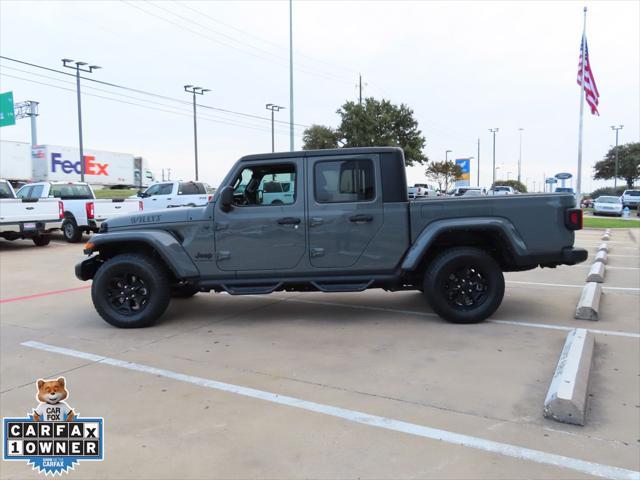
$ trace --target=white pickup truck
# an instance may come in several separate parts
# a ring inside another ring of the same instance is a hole
[[[413,187],[409,186],[407,190],[408,190],[408,198],[411,200],[417,200],[424,199],[430,197],[437,197],[438,194],[435,188],[430,185],[426,184],[415,184]]]
[[[8,240],[31,239],[36,246],[44,246],[50,243],[49,232],[60,228],[60,222],[63,217],[64,210],[63,202],[55,199],[17,199],[11,185],[8,181],[0,179],[0,237]]]
[[[74,243],[80,241],[83,233],[97,232],[103,221],[118,215],[139,212],[142,208],[142,202],[129,199],[97,199],[90,185],[82,182],[38,182],[25,185],[18,190],[16,197],[24,199],[53,198],[61,199],[64,204],[63,220],[61,227],[64,238],[69,242]]]
[[[154,184],[150,186],[145,190],[130,198],[131,199],[140,198],[143,204],[145,212],[183,206],[201,206],[206,204],[213,197],[208,192],[203,183],[190,181],[186,182],[180,181],[169,181]]]

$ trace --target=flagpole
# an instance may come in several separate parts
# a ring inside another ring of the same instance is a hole
[[[578,151],[577,179],[576,182],[576,196],[579,206],[582,198],[581,182],[582,170],[582,155],[583,133],[583,118],[584,110],[585,90],[584,85],[586,65],[585,49],[586,37],[586,18],[587,8],[585,5],[583,12],[583,32],[581,46],[581,73],[580,96],[579,136]]]

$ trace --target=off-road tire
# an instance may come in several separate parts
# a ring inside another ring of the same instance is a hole
[[[107,323],[120,328],[141,328],[153,325],[166,310],[170,302],[171,292],[169,276],[165,267],[158,261],[146,255],[140,254],[122,254],[109,259],[99,268],[94,277],[91,290],[93,304],[99,314]]]
[[[190,298],[197,294],[200,290],[193,285],[188,283],[183,283],[185,284],[171,286],[171,298],[181,298],[183,299]]]
[[[50,243],[50,239],[49,235],[39,235],[37,236],[32,238],[33,243],[37,246],[39,247],[48,245]]]
[[[61,227],[62,233],[66,241],[70,243],[75,243],[79,242],[82,238],[82,232],[79,228],[74,218],[68,217],[63,220]]]
[[[487,253],[481,249],[470,247],[455,247],[441,253],[427,266],[424,277],[423,290],[425,296],[436,313],[449,322],[465,324],[481,322],[491,316],[501,304],[504,294],[504,276],[498,263]]]

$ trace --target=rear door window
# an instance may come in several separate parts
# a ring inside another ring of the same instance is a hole
[[[372,160],[366,159],[359,159],[357,160],[322,161],[315,163],[314,176],[315,198],[318,203],[364,202],[373,200],[375,196],[375,180]]]

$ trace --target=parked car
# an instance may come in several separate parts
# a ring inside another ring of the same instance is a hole
[[[185,206],[201,206],[206,204],[213,196],[207,193],[205,185],[200,182],[186,181],[168,181],[153,184],[145,190],[130,198],[140,198],[143,204],[143,208],[145,212]]]
[[[640,190],[629,189],[624,191],[621,198],[623,206],[631,208],[639,208],[640,204]]]
[[[414,186],[410,186],[407,188],[408,194],[408,198],[411,200],[415,200],[424,199],[430,197],[437,197],[438,195],[437,190],[431,186],[427,184],[415,184]]]
[[[575,195],[575,192],[573,188],[571,187],[556,187],[555,189],[555,193],[569,193]]]
[[[486,189],[481,187],[474,187],[468,186],[466,187],[457,187],[450,191],[449,196],[462,196],[468,191],[473,190],[477,191],[481,193],[481,195],[486,195],[487,193]]]
[[[469,189],[462,194],[462,197],[479,197],[484,195],[481,190],[473,189]]]
[[[581,202],[581,207],[584,208],[592,208],[594,202],[592,198],[588,197],[584,197]]]
[[[135,200],[119,199],[97,199],[90,185],[83,182],[38,182],[25,185],[19,189],[16,195],[21,199],[56,198],[63,200],[65,209],[61,226],[63,235],[66,241],[73,243],[80,241],[83,233],[97,232],[103,221],[118,215],[137,212],[142,209],[142,203]]]
[[[610,196],[601,196],[595,199],[594,204],[593,211],[594,215],[609,215],[622,216],[623,212],[623,206],[622,201],[620,197]]]
[[[11,185],[8,181],[0,179],[0,237],[8,240],[31,239],[36,246],[44,246],[49,244],[51,232],[60,228],[60,223],[64,213],[63,201],[51,199],[18,199]]]
[[[512,187],[511,186],[499,185],[498,185],[493,187],[493,188],[489,190],[488,195],[493,195],[491,196],[500,195],[513,195],[519,193],[519,192]]]
[[[95,308],[105,321],[119,327],[151,326],[166,309],[172,296],[188,297],[203,291],[227,292],[234,295],[263,294],[279,291],[356,292],[380,287],[388,291],[421,290],[435,312],[447,320],[458,323],[480,322],[493,314],[502,302],[505,285],[503,272],[582,263],[587,257],[587,250],[573,247],[576,230],[582,228],[582,214],[572,195],[549,195],[442,199],[435,210],[433,202],[408,202],[403,150],[389,147],[317,150],[252,155],[241,158],[226,176],[212,201],[201,207],[162,210],[110,219],[85,247],[88,257],[76,265],[76,276],[83,281],[92,279],[91,294]],[[292,179],[293,203],[276,206],[262,203],[257,186],[275,174],[288,174]]]

